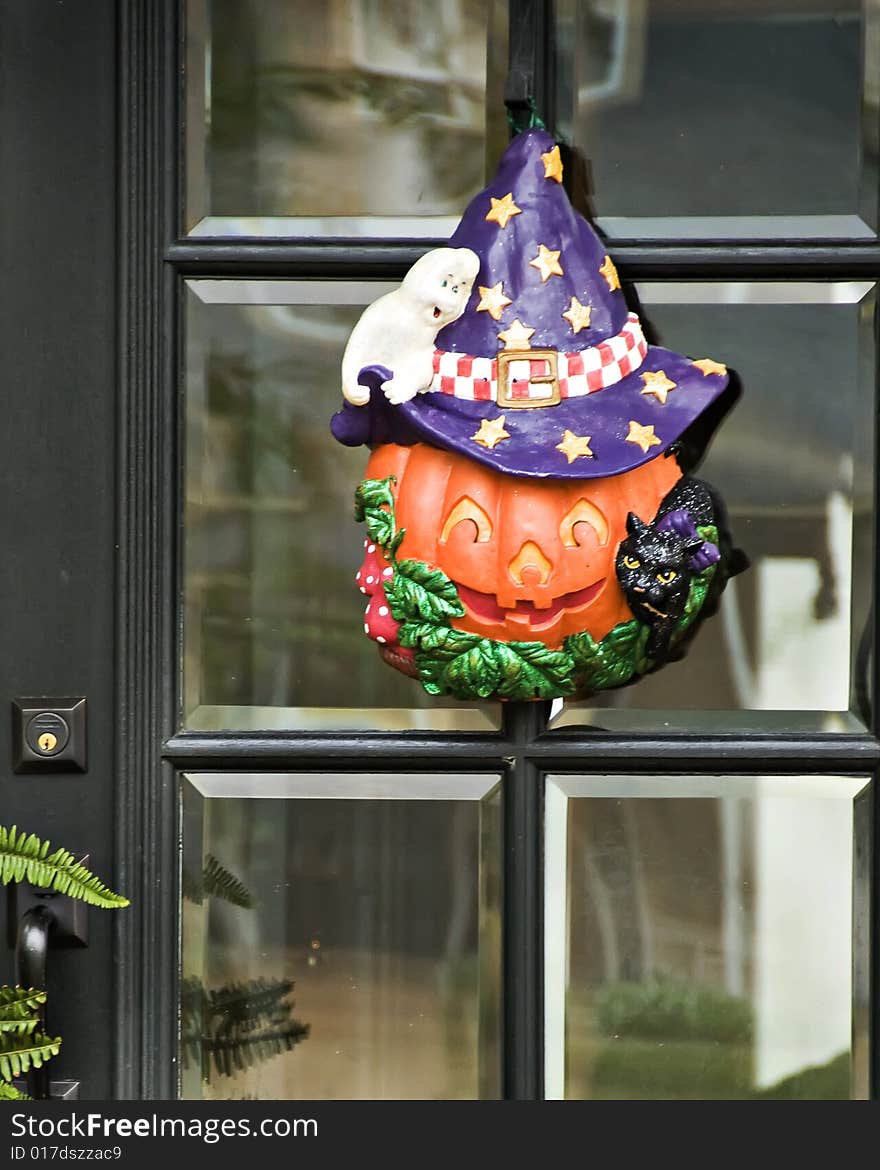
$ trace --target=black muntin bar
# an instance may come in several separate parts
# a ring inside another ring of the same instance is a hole
[[[815,736],[793,735],[719,736],[610,734],[588,728],[523,737],[518,728],[516,740],[510,740],[508,730],[501,734],[321,733],[180,733],[166,740],[163,752],[165,760],[184,770],[322,767],[379,770],[464,770],[509,764],[517,753],[543,770],[610,772],[713,772],[758,774],[769,769],[776,773],[803,773],[828,771],[845,774],[871,771],[880,761],[880,745],[872,735]]]
[[[764,279],[787,280],[880,279],[880,242],[721,242],[701,241],[643,243],[622,240],[608,246],[621,275],[629,280],[646,279]],[[445,245],[445,239],[375,239],[368,242],[354,239],[185,239],[174,242],[165,251],[164,260],[184,277],[323,279],[400,279],[413,262],[430,249]]]
[[[539,1100],[543,1098],[544,1036],[543,983],[543,779],[536,765],[527,758],[524,749],[546,725],[550,704],[538,703],[507,704],[504,711],[505,735],[513,747],[504,784],[504,860],[503,1083],[505,1100]]]

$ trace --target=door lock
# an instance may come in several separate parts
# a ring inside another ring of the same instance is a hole
[[[61,699],[55,698],[20,698],[13,701],[13,767],[15,772],[53,771],[84,772],[87,767],[86,742],[86,698]]]
[[[53,756],[64,750],[70,738],[70,725],[57,711],[42,711],[29,720],[25,734],[26,741],[31,750],[40,756]]]

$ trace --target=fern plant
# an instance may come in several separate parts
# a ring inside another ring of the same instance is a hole
[[[15,825],[9,830],[0,825],[0,880],[4,884],[25,880],[35,886],[52,890],[100,908],[115,909],[129,906],[128,900],[110,890],[69,852],[62,848],[50,853],[50,844],[24,831],[18,832]]]
[[[202,1081],[209,1084],[213,1071],[222,1076],[230,1076],[257,1063],[289,1051],[309,1035],[309,1027],[292,1016],[293,1003],[287,999],[295,984],[287,979],[272,980],[258,979],[245,983],[232,983],[208,992],[197,978],[182,982],[182,1044],[184,1068],[194,1063],[201,1068]]]
[[[3,885],[24,880],[37,887],[55,891],[102,909],[117,909],[130,905],[127,899],[109,889],[71,854],[62,847],[51,852],[51,845],[32,834],[0,826],[0,881]],[[11,1083],[59,1053],[61,1037],[47,1037],[41,1030],[41,1014],[46,1001],[46,993],[41,989],[0,986],[0,1100],[27,1100],[26,1096]]]
[[[207,897],[219,898],[241,908],[250,909],[255,905],[253,896],[240,880],[218,861],[214,854],[208,854],[202,872],[197,877],[184,872],[182,882],[184,898],[197,905],[201,905]]]

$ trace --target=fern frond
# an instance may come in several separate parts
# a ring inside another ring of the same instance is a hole
[[[6,1100],[25,1101],[32,1100],[29,1096],[19,1090],[13,1085],[0,1079],[0,1101]]]
[[[252,908],[254,904],[254,899],[243,883],[221,864],[214,856],[209,854],[207,858],[203,874],[203,896],[215,896],[227,901],[234,905],[244,908]]]
[[[26,880],[37,887],[51,889],[99,908],[114,909],[129,906],[129,900],[110,890],[69,852],[60,848],[49,854],[50,845],[31,834],[0,826],[0,881],[4,884]]]
[[[0,1021],[17,1020],[31,1018],[40,1006],[46,1002],[46,992],[40,989],[5,986],[0,986]]]
[[[0,1036],[13,1034],[18,1035],[27,1035],[35,1031],[38,1021],[36,1018],[4,1019],[0,1017]]]
[[[291,980],[274,980],[257,979],[245,984],[232,984],[209,992],[207,1006],[212,1016],[219,1017],[218,1024],[224,1032],[234,1027],[248,1032],[267,1021],[277,1023],[290,1017],[291,1006],[283,1002],[286,996],[292,991],[294,984]]]
[[[251,1067],[256,1063],[289,1051],[298,1043],[309,1036],[309,1025],[293,1020],[285,1027],[248,1036],[215,1037],[209,1046],[217,1071],[225,1076]]]
[[[32,1068],[40,1068],[45,1061],[58,1054],[61,1043],[60,1037],[50,1038],[38,1033],[32,1036],[24,1037],[0,1035],[0,1079],[8,1082],[26,1073]]]
[[[256,979],[246,983],[231,984],[206,992],[199,979],[185,979],[182,986],[181,1005],[181,1046],[184,1066],[189,1067],[191,1062],[201,1064],[202,1079],[209,1083],[213,1068],[222,1075],[231,1075],[236,1071],[289,1050],[309,1034],[309,1027],[290,1017],[294,1005],[285,1001],[294,985],[293,981]]]

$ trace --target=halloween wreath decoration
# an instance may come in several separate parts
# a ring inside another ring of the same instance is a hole
[[[342,365],[343,408],[332,418],[332,433],[342,444],[371,448],[364,480],[356,490],[356,517],[366,525],[365,554],[356,582],[368,599],[363,629],[389,664],[420,681],[428,693],[466,699],[527,700],[586,695],[629,682],[681,655],[702,619],[712,612],[727,579],[745,564],[727,531],[722,503],[713,488],[689,474],[720,417],[730,378],[724,364],[707,358],[695,360],[647,343],[638,316],[628,310],[614,265],[596,233],[572,207],[563,188],[560,150],[546,131],[533,128],[513,138],[490,185],[472,200],[448,246],[429,252],[413,265],[400,286],[365,309],[348,342]]]

